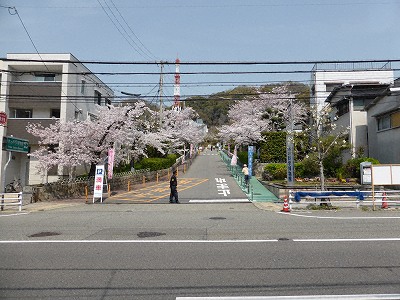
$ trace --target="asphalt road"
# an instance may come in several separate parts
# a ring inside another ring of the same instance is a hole
[[[188,203],[179,205],[141,204],[116,204],[92,205],[77,203],[72,205],[35,208],[35,204],[21,213],[0,213],[0,299],[173,299],[189,297],[229,297],[315,295],[400,294],[400,265],[398,261],[400,250],[400,214],[398,210],[370,212],[356,210],[326,211],[299,211],[288,214],[280,213],[278,208],[264,204],[238,203],[210,204]],[[197,193],[218,193],[208,185]]]
[[[226,204],[146,205],[135,204],[123,205],[79,205],[52,210],[39,211],[21,215],[11,215],[0,217],[1,228],[0,237],[0,294],[2,298],[79,299],[172,299],[191,296],[257,296],[343,294],[384,294],[400,292],[400,267],[398,260],[400,241],[398,231],[400,216],[398,212],[373,213],[354,211],[283,214],[258,208],[252,204],[234,203]]]
[[[219,201],[228,202],[248,202],[247,197],[239,187],[232,176],[229,172],[225,164],[220,157],[218,151],[205,150],[198,155],[188,170],[184,174],[181,170],[178,175],[178,187],[179,201],[182,203],[210,203]],[[128,203],[168,203],[170,193],[169,182],[163,182],[156,185],[151,185],[147,187],[139,187],[129,192],[120,193],[106,199],[104,203],[117,203],[121,204]]]

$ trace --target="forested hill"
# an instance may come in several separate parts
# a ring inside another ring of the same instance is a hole
[[[228,123],[228,114],[229,106],[237,100],[241,100],[245,98],[257,97],[258,93],[266,93],[271,92],[273,88],[279,85],[287,84],[289,89],[292,93],[297,95],[296,97],[299,101],[303,101],[308,104],[309,102],[309,87],[303,84],[290,82],[274,85],[265,85],[260,87],[240,86],[233,89],[213,94],[207,97],[202,97],[198,96],[192,97],[186,99],[186,105],[192,107],[209,127],[219,126]]]

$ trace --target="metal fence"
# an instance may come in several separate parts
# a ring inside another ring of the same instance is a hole
[[[340,207],[352,207],[359,208],[363,206],[371,206],[375,209],[376,207],[381,208],[400,207],[400,190],[379,190],[372,192],[371,190],[359,191],[355,191],[354,195],[334,195],[335,192],[339,194],[344,193],[343,191],[331,191],[332,195],[326,195],[326,192],[317,191],[307,191],[313,195],[302,197],[302,201],[295,201],[295,194],[302,191],[300,190],[289,190],[289,206],[298,207],[312,205],[328,205]],[[358,193],[363,197],[356,196]]]

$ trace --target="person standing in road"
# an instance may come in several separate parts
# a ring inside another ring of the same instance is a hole
[[[174,198],[176,203],[180,203],[178,200],[177,183],[177,172],[178,171],[174,170],[172,175],[170,179],[170,203],[173,203],[173,200]]]
[[[248,168],[246,164],[244,164],[242,170],[242,171],[244,175],[245,180],[245,184],[248,185],[249,176],[249,172]]]

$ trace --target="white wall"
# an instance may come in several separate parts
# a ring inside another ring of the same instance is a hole
[[[62,86],[60,110],[60,119],[63,121],[71,121],[75,119],[75,111],[83,111],[78,116],[79,121],[86,119],[88,112],[95,113],[96,109],[94,101],[94,90],[98,90],[103,96],[108,97],[112,100],[113,95],[113,91],[109,88],[98,78],[94,75],[71,54],[31,54],[8,54],[7,58],[11,59],[40,60],[60,60],[71,61],[71,63],[55,62],[45,62],[45,66],[42,62],[26,62],[0,61],[0,69],[12,69],[24,71],[28,73],[13,79],[18,81],[35,82],[35,77],[28,72],[55,72],[72,73],[83,72],[89,75],[69,74],[56,75],[55,81],[62,81]],[[38,163],[33,159],[27,160],[25,155],[15,155],[16,160],[7,171],[7,177],[13,178],[15,173],[17,178],[23,179],[22,183],[24,183],[26,175],[29,171],[29,176],[30,184],[35,184],[42,183],[42,176],[38,175],[35,167]],[[32,122],[36,118],[45,119],[50,118],[50,108],[43,105],[35,105],[30,103],[31,108],[33,108]],[[1,94],[5,95],[9,94],[9,86],[8,82],[12,81],[10,73],[3,71],[2,76]],[[2,173],[3,167],[7,159],[7,152],[3,151],[0,157],[0,178],[5,179]],[[8,105],[7,101],[0,101],[0,111],[5,111],[9,116]],[[81,94],[81,80],[83,79],[88,83],[86,87],[84,95]],[[6,133],[4,127],[0,127],[0,140]],[[87,99],[75,99],[81,96],[87,96],[91,97]],[[26,171],[26,166],[29,161],[29,170]],[[34,149],[35,145],[30,145]],[[104,106],[104,99],[102,104]]]
[[[326,84],[331,83],[340,83],[344,84],[373,82],[393,84],[394,80],[394,74],[393,70],[373,70],[371,71],[317,71],[313,74],[312,79],[314,85],[315,91],[315,99],[319,112],[325,105],[325,101],[328,96],[331,93],[326,91]]]

